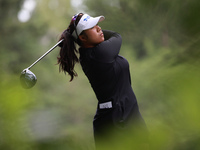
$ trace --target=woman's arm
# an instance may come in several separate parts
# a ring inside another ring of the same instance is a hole
[[[117,33],[112,31],[107,30],[103,30],[105,41],[109,39],[113,36],[117,36],[115,35],[119,33]]]
[[[122,39],[120,35],[120,34],[117,33],[112,31],[104,30],[103,30],[105,41],[96,46],[94,50],[94,55],[95,59],[99,61],[108,63],[113,62],[119,53],[121,47]]]

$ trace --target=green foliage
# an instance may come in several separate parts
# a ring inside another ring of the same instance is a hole
[[[10,149],[23,150],[27,150],[32,149],[31,144],[24,141],[22,141],[26,139],[26,134],[24,131],[25,124],[21,124],[29,107],[27,107],[31,102],[33,100],[19,85],[18,76],[11,75],[1,74],[2,82],[1,80],[0,87],[1,102],[0,105],[0,115],[1,119],[0,124],[0,131],[1,135],[0,142],[0,149],[5,150],[5,149],[12,150]]]
[[[0,85],[0,149],[3,150],[67,150],[93,150],[94,146],[92,126],[93,117],[95,113],[97,102],[94,93],[79,64],[77,64],[76,69],[78,76],[73,82],[69,82],[70,77],[58,72],[58,65],[56,65],[56,58],[58,54],[58,48],[52,52],[38,64],[30,70],[36,74],[38,80],[36,85],[32,89],[28,90],[22,89],[19,82],[20,72],[27,67],[37,59],[56,43],[62,31],[67,27],[72,15],[77,12],[70,6],[70,1],[62,0],[55,0],[37,1],[37,6],[32,14],[32,18],[26,23],[18,22],[17,15],[23,2],[22,0],[10,0],[8,1],[0,0],[0,17],[1,21],[0,28],[0,44],[1,48],[0,53],[0,76],[1,80]],[[177,150],[200,149],[199,140],[200,125],[199,112],[199,85],[200,81],[199,58],[200,54],[199,49],[199,25],[200,21],[198,16],[200,4],[198,0],[175,1],[165,0],[160,1],[156,0],[95,0],[97,1],[88,0],[84,1],[87,7],[87,13],[94,15],[104,15],[107,19],[99,25],[104,29],[115,30],[121,34],[123,38],[123,45],[120,54],[126,57],[130,64],[131,75],[133,88],[138,100],[141,112],[149,129],[150,135],[149,149],[156,150],[172,149]],[[132,149],[132,139],[128,137],[122,139],[123,145],[116,145],[115,149]]]
[[[199,32],[200,21],[198,16],[200,8],[199,0],[187,0],[183,2],[181,1],[161,0],[163,1],[155,0],[119,0],[109,1],[101,0],[97,1],[87,0],[85,2],[88,7],[92,10],[95,15],[105,15],[108,22],[102,23],[102,27],[117,31],[123,35],[124,43],[127,43],[133,46],[137,51],[136,56],[140,59],[148,55],[148,49],[144,45],[144,40],[149,39],[156,46],[153,52],[157,52],[161,47],[169,47],[174,49],[174,45],[180,45],[185,49],[182,51],[177,51],[180,49],[176,49],[177,53],[184,56],[184,61],[193,58],[194,55],[199,57],[200,53],[192,46],[199,43]],[[112,24],[109,22],[113,22]],[[190,47],[187,46],[190,45]]]

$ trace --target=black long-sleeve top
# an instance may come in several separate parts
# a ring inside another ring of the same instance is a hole
[[[117,33],[111,31],[103,30],[105,41],[92,48],[79,48],[80,54],[80,61],[82,68],[90,83],[95,93],[99,103],[112,101],[115,108],[115,104],[116,106],[120,107],[120,119],[125,120],[129,116],[136,101],[136,98],[131,86],[131,81],[128,61],[123,57],[119,55],[120,47],[121,49],[122,40],[121,36]]]

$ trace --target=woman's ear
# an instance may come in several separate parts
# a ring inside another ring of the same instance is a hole
[[[84,35],[79,35],[79,39],[83,42],[86,42],[87,41],[87,37],[83,34]]]

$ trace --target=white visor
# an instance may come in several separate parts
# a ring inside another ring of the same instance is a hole
[[[84,14],[81,18],[76,27],[76,31],[74,30],[72,34],[72,36],[76,39],[78,39],[78,37],[81,33],[83,31],[91,28],[95,26],[96,24],[97,26],[97,23],[102,21],[106,18],[104,16],[94,17],[89,16],[88,14]]]

